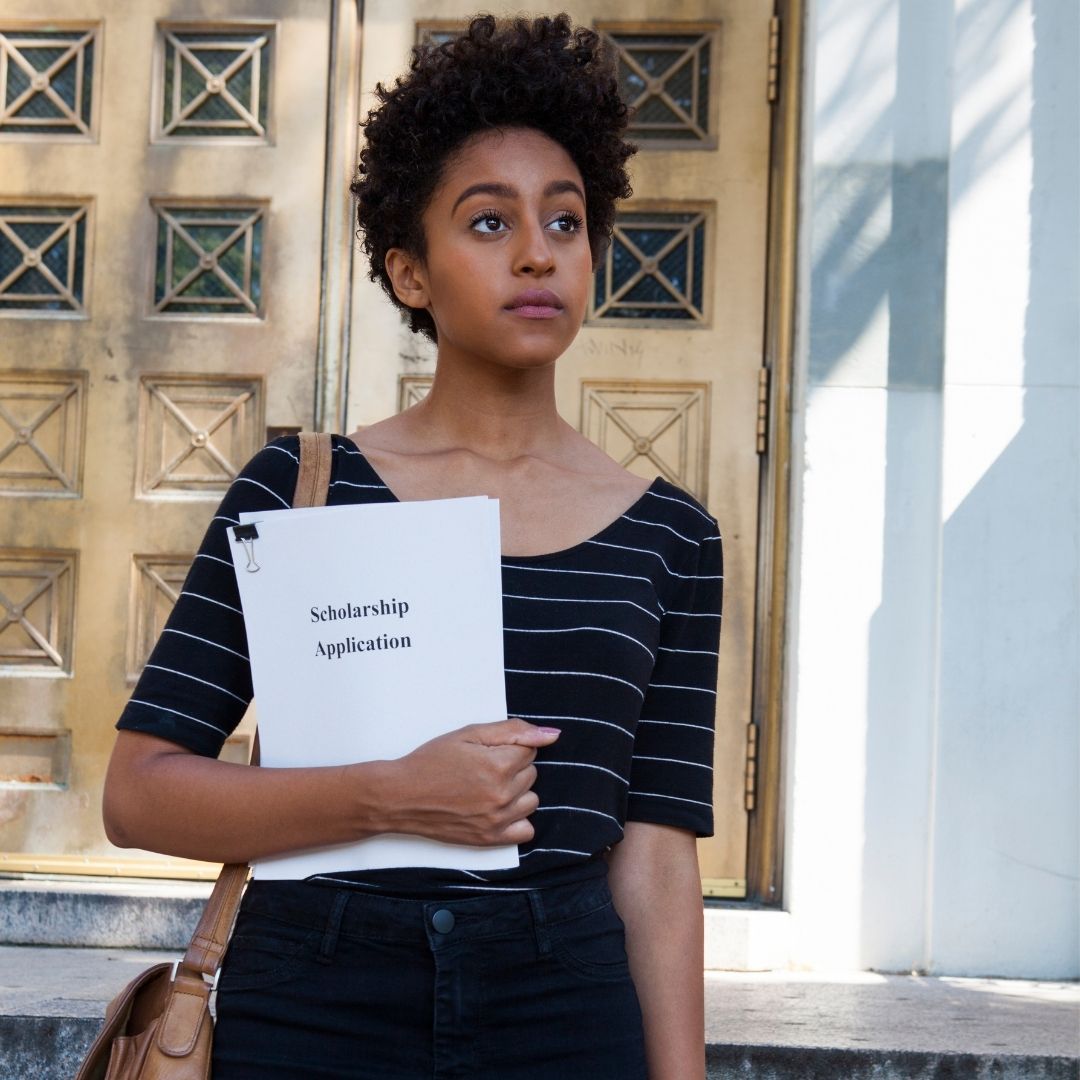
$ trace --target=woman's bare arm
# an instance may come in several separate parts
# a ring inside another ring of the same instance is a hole
[[[534,831],[527,818],[536,809],[534,749],[554,743],[559,732],[512,719],[496,723],[471,725],[432,740],[400,759],[318,768],[254,768],[201,757],[172,742],[134,731],[119,732],[107,774],[102,812],[108,837],[115,844],[208,861],[243,862],[299,849],[355,841],[388,831],[412,834],[454,843],[481,845],[528,842]]]
[[[628,822],[624,839],[609,852],[609,879],[615,905],[626,926],[627,951],[643,1014],[649,1080],[705,1080],[703,952],[703,908],[695,836],[685,829],[639,822]]]

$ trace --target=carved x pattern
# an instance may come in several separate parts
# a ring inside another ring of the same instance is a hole
[[[192,561],[190,556],[162,555],[134,555],[135,572],[131,601],[131,623],[129,630],[127,678],[132,683],[137,680],[147,661],[169,613],[176,602]]]
[[[167,227],[164,274],[165,283],[171,283],[174,274],[176,238],[182,241],[197,257],[197,264],[176,282],[165,286],[164,293],[155,303],[155,310],[161,312],[176,304],[219,304],[224,307],[241,306],[251,314],[258,314],[258,305],[251,296],[253,263],[253,230],[264,214],[261,208],[251,210],[239,220],[234,216],[185,218],[183,211],[159,206],[157,211]],[[198,279],[208,273],[216,277],[235,298],[232,302],[226,297],[217,298],[200,295],[185,295],[185,291]],[[187,226],[234,226],[231,232],[209,251],[192,235]],[[234,245],[243,241],[243,282],[238,282],[220,265],[220,261]]]
[[[27,207],[0,209],[0,236],[15,248],[17,263],[0,282],[0,299],[15,300],[28,305],[35,301],[64,300],[73,310],[82,311],[82,302],[76,294],[77,249],[79,242],[78,226],[87,215],[87,207],[74,208],[64,217],[37,212]],[[33,269],[54,286],[55,293],[26,293],[13,291],[13,287],[21,277]],[[46,259],[53,248],[67,240],[66,281],[61,281],[47,264]],[[19,225],[53,225],[57,226],[38,245],[32,245],[22,237],[14,226]]]
[[[20,446],[26,446],[41,460],[50,475],[58,481],[65,490],[74,492],[76,488],[76,479],[66,473],[62,464],[58,464],[34,439],[35,432],[59,410],[63,409],[79,390],[78,383],[69,383],[57,395],[49,400],[41,411],[28,422],[19,423],[0,399],[0,418],[11,428],[12,436],[6,445],[0,448],[0,464]],[[0,471],[0,477],[25,476],[24,471],[16,474]]]
[[[162,594],[170,605],[175,605],[178,599],[183,580],[188,569],[185,567],[179,577],[179,583],[175,586],[165,579],[156,567],[144,562],[140,566],[141,571],[154,589]]]
[[[9,34],[0,34],[0,127],[73,126],[80,134],[91,135],[88,119],[80,115],[87,64],[87,48],[94,42],[96,31],[90,30],[70,42],[67,48],[51,63],[43,69],[36,68],[22,50],[37,49],[54,49],[66,42],[55,36],[21,37],[14,41]],[[74,93],[75,109],[54,88],[52,82],[73,60],[76,65]],[[45,96],[60,112],[59,116],[16,115],[37,95]],[[30,81],[26,88],[8,102],[9,64],[19,68]]]
[[[65,563],[50,569],[46,568],[17,571],[13,573],[0,573],[0,580],[7,578],[32,579],[30,590],[18,601],[12,600],[4,591],[0,589],[0,635],[12,625],[18,626],[37,647],[23,648],[4,647],[0,656],[0,662],[7,661],[47,660],[60,669],[64,667],[64,660],[57,646],[58,628],[57,604],[50,604],[48,627],[44,632],[32,623],[26,613],[28,608],[56,587],[60,576],[69,568]]]
[[[594,309],[593,318],[616,315],[620,307],[655,310],[659,317],[673,308],[684,310],[696,321],[704,321],[704,313],[694,301],[694,246],[697,241],[696,231],[706,218],[700,212],[687,221],[675,224],[660,217],[654,220],[636,219],[630,224],[616,222],[612,243],[609,247],[602,272],[604,276],[604,301]],[[686,285],[682,289],[666,275],[661,266],[667,256],[678,249],[685,244]],[[671,297],[671,301],[653,301],[629,299],[630,291],[647,276],[653,278]],[[640,232],[650,229],[670,233],[670,237],[655,254],[648,255],[630,238],[629,231]],[[640,265],[626,280],[616,284],[614,280],[614,246],[620,244]]]
[[[145,485],[147,490],[152,491],[171,478],[173,472],[190,457],[198,451],[203,451],[209,455],[229,478],[237,476],[238,469],[213,443],[212,436],[254,397],[252,390],[244,390],[231,400],[208,424],[201,428],[194,424],[183,411],[161,388],[152,382],[147,382],[149,393],[189,436],[188,441]]]
[[[259,136],[266,136],[265,127],[258,117],[261,76],[261,51],[268,44],[269,36],[263,33],[248,41],[232,42],[208,41],[200,46],[191,41],[184,42],[175,31],[165,30],[165,42],[173,48],[172,96],[168,104],[170,117],[160,133],[167,137],[186,127],[200,127],[230,129],[246,127]],[[193,114],[214,95],[226,102],[236,115],[235,119],[194,118]],[[249,105],[242,103],[228,88],[228,81],[250,62],[251,66]],[[200,48],[207,50],[237,52],[236,57],[221,72],[214,73],[198,56]],[[204,82],[203,88],[188,102],[182,102],[183,68],[185,61]]]
[[[581,431],[625,467],[631,467],[640,459],[647,461],[663,476],[701,498],[707,489],[708,383],[660,383],[647,380],[625,381],[585,380],[582,384]]]
[[[616,47],[622,66],[640,82],[641,88],[636,97],[626,101],[632,112],[630,131],[638,137],[661,139],[675,132],[687,131],[700,141],[708,140],[709,134],[701,122],[703,110],[699,89],[703,65],[708,65],[712,35],[706,34],[691,40],[684,39],[677,42],[652,40],[647,35],[609,34],[607,39]],[[689,79],[691,100],[687,110],[670,91],[669,84],[689,64]],[[632,114],[641,112],[652,98],[658,101],[674,116],[672,121],[645,120]],[[677,60],[657,76],[650,72],[644,56],[680,52]]]
[[[645,456],[669,479],[676,483],[684,482],[685,462],[672,466],[656,449],[655,442],[675,424],[685,420],[690,409],[700,402],[700,392],[694,392],[672,406],[671,411],[648,432],[639,432],[618,409],[612,407],[600,397],[596,400],[610,421],[624,433],[631,443],[631,448],[619,463],[625,467],[639,457]],[[679,440],[680,449],[684,451],[680,456],[685,456],[685,438]]]

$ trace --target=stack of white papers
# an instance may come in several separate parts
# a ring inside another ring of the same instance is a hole
[[[320,766],[399,758],[430,739],[468,724],[506,719],[498,499],[465,498],[243,513],[232,545],[250,652],[263,767]],[[256,878],[299,879],[315,874],[394,867],[432,867],[481,870],[518,866],[517,846],[467,847],[409,835],[385,834],[358,842],[268,858],[253,863]]]

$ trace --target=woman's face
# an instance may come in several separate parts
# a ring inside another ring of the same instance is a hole
[[[413,298],[405,302],[427,308],[437,325],[440,355],[455,353],[522,369],[550,364],[570,345],[583,321],[592,274],[591,256],[585,224],[584,188],[580,172],[565,149],[538,130],[514,128],[473,135],[450,160],[422,218],[427,250],[423,261],[409,260],[408,277],[417,287]]]

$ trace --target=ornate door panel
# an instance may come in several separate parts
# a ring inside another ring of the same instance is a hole
[[[0,869],[109,867],[99,810],[101,785],[117,716],[175,597],[213,507],[240,465],[265,442],[267,427],[310,427],[315,417],[315,374],[319,319],[326,109],[331,5],[320,0],[268,1],[255,17],[252,5],[54,0],[43,20],[36,2],[8,0],[0,17],[0,853]],[[247,751],[242,735],[225,752],[239,757]]]
[[[623,208],[605,264],[597,273],[586,326],[558,367],[557,390],[560,412],[620,462],[645,478],[662,475],[697,495],[718,518],[724,538],[726,581],[719,683],[715,769],[716,836],[699,846],[706,893],[740,897],[746,893],[747,811],[754,649],[759,466],[757,435],[759,373],[763,367],[770,123],[769,80],[771,0],[681,0],[661,6],[644,0],[597,0],[568,7],[575,21],[600,28],[618,52],[623,93],[637,109],[631,136],[641,149],[631,162],[634,199]],[[352,322],[365,332],[354,336],[350,370],[349,426],[370,422],[419,398],[430,380],[434,353],[410,333],[374,286],[362,279],[356,287]],[[475,6],[458,0],[373,1],[366,4],[362,76],[365,89],[400,72],[416,36],[453,31]]]

